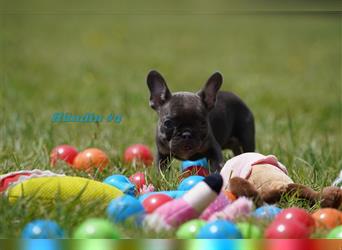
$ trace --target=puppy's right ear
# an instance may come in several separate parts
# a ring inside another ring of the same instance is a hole
[[[171,92],[170,92],[164,79],[160,73],[154,70],[153,70],[151,71],[150,71],[147,77],[147,84],[150,91],[150,105],[153,109],[157,110],[165,103],[171,98]]]

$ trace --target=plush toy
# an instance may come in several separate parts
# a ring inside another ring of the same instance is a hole
[[[223,181],[220,174],[213,174],[204,178],[204,180],[196,184],[193,188],[188,191],[181,197],[177,199],[168,202],[159,207],[150,214],[146,215],[144,219],[143,224],[145,229],[152,230],[157,232],[168,231],[174,230],[176,228],[180,225],[189,220],[199,217],[204,210],[216,199],[222,188]]]
[[[100,200],[108,204],[112,200],[124,194],[121,191],[114,187],[94,180],[78,177],[74,177],[55,174],[49,171],[34,170],[32,171],[23,171],[11,173],[6,175],[0,176],[0,184],[7,183],[6,188],[3,184],[3,193],[8,196],[9,200],[15,202],[18,198],[23,197],[37,199],[52,202],[55,200],[65,200],[78,199],[82,204],[96,200]]]
[[[299,197],[306,199],[312,204],[320,202],[321,207],[325,207],[340,208],[342,201],[342,190],[333,186],[324,188],[321,192],[317,192],[303,185],[294,183],[292,179],[289,177],[285,166],[279,162],[275,156],[271,155],[265,156],[258,153],[244,153],[233,158],[227,161],[221,171],[224,181],[224,190],[228,190],[237,196],[244,196],[253,198],[257,206],[261,206],[264,202],[269,203],[274,203],[280,200],[281,196],[285,193],[297,193]]]

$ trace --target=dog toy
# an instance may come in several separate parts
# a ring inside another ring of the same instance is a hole
[[[126,164],[130,164],[134,166],[145,165],[145,166],[149,166],[152,164],[153,160],[153,155],[151,151],[146,145],[140,144],[135,144],[130,146],[125,150],[124,155],[124,161]]]
[[[225,220],[218,220],[216,221],[210,222],[202,227],[200,228],[199,233],[198,233],[196,238],[201,239],[237,239],[242,238],[242,235],[240,231],[236,225],[232,223]]]
[[[61,227],[55,222],[50,220],[36,220],[27,224],[24,228],[22,232],[22,238],[27,239],[56,239],[64,238],[65,234]]]
[[[265,238],[274,239],[300,239],[309,238],[309,237],[311,233],[310,229],[302,224],[294,220],[274,220],[267,228],[265,232]]]
[[[65,176],[62,174],[57,174],[53,172],[49,171],[45,171],[37,169],[33,169],[35,170],[24,170],[11,172],[0,176],[0,192],[4,192],[5,191],[9,188],[16,185],[21,182],[28,179],[35,178],[43,177],[58,176]]]
[[[220,192],[222,188],[223,181],[220,174],[213,174],[208,176],[187,192],[180,198],[174,200],[166,203],[156,209],[153,213],[146,215],[143,224],[145,228],[158,232],[163,231],[168,231],[172,230],[187,221],[198,217],[205,209],[210,203],[214,201]]]
[[[316,223],[316,227],[321,228],[325,228],[331,229],[337,226],[342,225],[342,212],[336,209],[328,208],[322,208],[324,209],[319,209],[312,214],[312,217],[315,219]]]
[[[225,208],[220,211],[214,213],[210,216],[208,220],[211,221],[219,220],[221,219],[233,221],[238,218],[243,217],[244,217],[250,214],[253,208],[253,202],[245,197],[240,197],[231,204],[228,204]]]
[[[37,177],[33,176],[32,178],[27,177],[22,181],[16,182],[16,184],[9,187],[5,192],[11,202],[13,202],[22,197],[27,197],[51,202],[57,199],[64,200],[68,200],[77,198],[82,204],[96,200],[101,200],[107,203],[123,194],[121,191],[114,187],[100,182],[80,177],[58,176]]]
[[[329,232],[327,236],[328,239],[342,239],[342,226],[337,226],[339,227],[336,227]]]
[[[130,195],[123,195],[111,201],[107,208],[107,214],[110,219],[115,223],[118,223],[126,221],[127,219],[132,217],[137,216],[145,212],[144,208],[139,200],[134,197]]]
[[[182,197],[186,192],[187,191],[171,190],[169,191],[162,191],[150,192],[143,194],[142,193],[139,197],[139,199],[142,203],[145,199],[154,194],[165,194],[169,196],[174,199],[176,199]]]
[[[74,160],[74,159],[78,153],[77,149],[72,146],[64,144],[65,145],[60,145],[52,149],[51,153],[50,154],[50,162],[51,166],[55,166],[58,160],[60,160],[64,161],[70,165],[72,165]]]
[[[177,229],[176,236],[179,239],[194,239],[198,233],[201,227],[202,228],[206,223],[206,221],[198,219],[193,219],[183,224]]]
[[[147,185],[145,174],[141,172],[138,172],[134,174],[129,177],[129,179],[131,182],[132,183],[136,186],[136,190],[137,190],[139,194],[140,192],[140,190],[144,187],[142,186]]]
[[[101,172],[104,168],[106,168],[109,163],[109,159],[107,155],[102,150],[95,148],[89,148],[85,150],[77,154],[77,155],[74,160],[72,167],[76,169],[88,172],[95,170],[97,170]]]
[[[329,207],[338,208],[342,202],[342,190],[336,187],[327,187],[322,190],[322,192],[317,192],[310,188],[303,185],[294,183],[292,179],[289,177],[285,166],[279,162],[275,156],[271,155],[267,156],[257,153],[245,153],[232,158],[227,161],[221,171],[221,175],[224,177],[224,189],[231,191],[235,196],[244,196],[253,198],[258,207],[264,203],[274,203],[280,200],[283,193],[296,193],[300,198],[304,198],[312,204],[320,202],[321,207]]]
[[[111,175],[104,180],[103,183],[107,184],[119,189],[120,190],[124,193],[130,195],[134,196],[135,194],[135,186],[126,176],[122,175]]]
[[[192,175],[207,176],[209,175],[209,167],[208,162],[206,158],[205,158],[194,161],[189,161],[189,160],[181,162],[181,170],[182,174],[181,177],[184,178],[185,178]]]
[[[113,224],[108,221],[104,219],[96,218],[90,218],[92,219],[88,219],[78,226],[76,230],[73,235],[74,240],[75,239],[119,239],[120,235],[118,231],[114,226]]]
[[[178,190],[183,191],[187,191],[189,190],[198,183],[202,181],[205,178],[202,176],[192,175],[194,176],[190,176],[182,180],[177,189]]]
[[[217,198],[204,210],[200,216],[200,219],[207,220],[208,220],[211,215],[218,211],[219,211],[223,210],[226,206],[232,203],[232,201],[227,198],[222,191]]]
[[[253,210],[252,216],[259,219],[272,219],[278,214],[282,211],[282,209],[276,206],[272,205],[267,205],[259,207],[254,211]]]
[[[173,198],[165,194],[159,193],[155,194],[153,194],[146,198],[142,203],[143,206],[146,212],[147,213],[151,213],[159,207],[168,202],[172,200],[173,200]]]

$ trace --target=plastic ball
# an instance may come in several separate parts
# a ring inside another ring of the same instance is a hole
[[[113,222],[118,223],[126,221],[126,219],[131,218],[129,217],[135,216],[144,212],[144,208],[138,199],[135,198],[129,195],[124,195],[116,199],[112,200],[107,208],[107,214],[108,216]]]
[[[191,189],[193,187],[198,183],[202,181],[205,178],[202,176],[189,176],[180,183],[178,187],[178,190],[183,191],[187,191]]]
[[[273,219],[277,214],[281,212],[282,209],[279,208],[275,206],[271,205],[271,206],[268,205],[257,208],[252,214],[253,216],[257,218]]]
[[[123,193],[134,196],[135,192],[135,185],[131,183],[129,179],[126,176],[122,175],[113,175],[108,177],[102,182],[104,183],[115,187],[122,191]]]
[[[125,150],[124,155],[124,162],[128,164],[138,165],[143,164],[146,166],[148,166],[152,164],[153,160],[153,155],[151,151],[146,145],[140,144],[137,144],[130,146]]]
[[[275,220],[268,226],[265,232],[265,236],[266,238],[277,239],[298,239],[309,238],[311,232],[310,228],[307,227],[297,221],[293,220]]]
[[[160,206],[172,200],[174,200],[169,196],[164,194],[160,194],[154,194],[147,197],[142,203],[146,213],[151,213]]]
[[[137,190],[140,190],[145,184],[146,186],[146,181],[145,174],[141,172],[138,172],[134,174],[129,177],[129,180],[135,185]]]
[[[76,230],[73,235],[73,238],[78,239],[117,239],[121,238],[117,230],[112,223],[104,219],[96,218],[90,218],[92,219],[88,219],[81,224]]]
[[[339,211],[339,210],[331,208],[322,208],[324,209],[320,209],[313,213],[312,216],[315,220],[316,224],[316,227],[322,228],[331,229],[342,224],[342,212]]]
[[[311,215],[310,213],[309,213],[304,209],[294,207],[292,208],[288,208],[281,211],[275,218],[275,220],[279,221],[280,220],[291,220],[296,221],[311,230],[311,233],[314,229],[315,225],[315,221]]]
[[[74,160],[73,165],[74,168],[80,170],[87,171],[91,171],[95,169],[102,171],[109,163],[109,159],[107,155],[101,150],[96,148],[89,148],[79,153]]]
[[[142,202],[147,198],[152,195],[157,194],[164,194],[171,197],[172,199],[176,199],[182,197],[185,193],[187,191],[171,190],[169,191],[162,191],[152,192],[140,195],[138,199],[139,199],[140,202]]]
[[[50,154],[50,164],[53,166],[55,166],[58,160],[60,160],[64,161],[70,165],[72,165],[74,160],[78,153],[77,149],[74,147],[69,145],[63,144],[65,145],[60,145],[52,149],[51,153]]]
[[[216,220],[216,221],[208,223],[201,228],[200,229],[198,235],[197,233],[197,238],[200,239],[238,239],[242,238],[242,235],[237,226],[234,224],[225,220]]]
[[[61,228],[56,222],[49,220],[36,220],[27,224],[24,228],[22,232],[22,238],[29,239],[46,239],[59,238],[63,238],[64,236],[64,232]]]
[[[245,222],[240,222],[242,223],[237,223],[237,227],[238,227],[244,239],[258,239],[262,238],[262,234],[263,236],[261,229],[257,226],[256,225]]]
[[[191,220],[181,225],[178,229],[176,233],[176,237],[179,239],[194,239],[198,233],[201,227],[202,228],[206,223],[206,221],[198,219],[193,219],[195,220]]]
[[[337,226],[339,227],[336,227],[329,232],[327,236],[328,239],[342,239],[342,226]]]

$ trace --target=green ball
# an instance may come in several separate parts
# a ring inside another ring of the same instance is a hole
[[[328,233],[327,238],[332,239],[342,239],[342,225],[340,226],[338,226],[333,229]]]
[[[248,239],[258,239],[262,238],[263,235],[261,229],[257,226],[256,225],[245,222],[241,222],[236,224],[240,231],[243,237],[243,238]]]
[[[73,235],[73,238],[82,239],[116,239],[120,238],[120,236],[117,230],[112,223],[104,219],[96,218],[90,218],[92,219],[88,219],[81,224],[76,230]]]
[[[203,227],[206,223],[206,221],[198,219],[194,219],[196,220],[191,220],[181,225],[178,229],[176,233],[176,237],[179,239],[192,239],[196,238],[196,236],[202,226]]]

